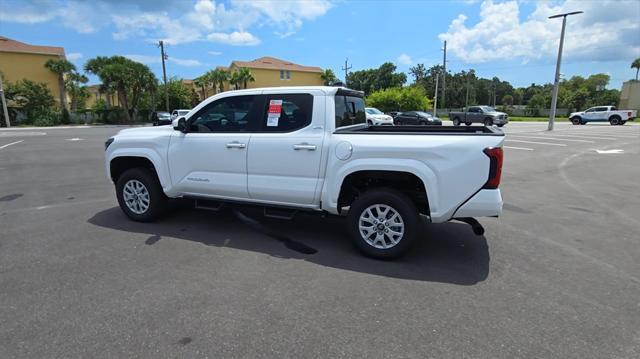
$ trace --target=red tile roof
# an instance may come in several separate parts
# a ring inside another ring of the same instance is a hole
[[[65,55],[63,47],[44,46],[32,45],[24,43],[2,36],[0,36],[0,52],[30,53],[33,54],[42,54],[55,55],[64,57]]]
[[[272,57],[262,57],[251,61],[233,61],[231,66],[253,68],[267,69],[280,70],[286,70],[306,72],[322,72],[322,69],[319,67],[298,65],[291,62],[279,59]]]

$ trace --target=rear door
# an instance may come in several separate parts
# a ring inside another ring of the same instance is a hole
[[[319,91],[294,91],[283,93],[273,90],[264,92],[264,101],[260,111],[258,124],[253,131],[249,146],[247,169],[248,173],[248,189],[250,198],[279,204],[310,205],[314,204],[322,154],[325,129],[325,95]]]
[[[247,176],[247,153],[249,146],[250,126],[258,121],[258,112],[261,108],[261,95],[246,95],[222,98],[210,103],[189,118],[191,125],[188,134],[177,131],[172,135],[168,151],[168,161],[172,183],[178,191],[184,194],[205,195],[225,198],[248,199]]]

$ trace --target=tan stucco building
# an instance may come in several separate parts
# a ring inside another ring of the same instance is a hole
[[[14,83],[23,79],[27,79],[36,82],[45,83],[51,92],[56,102],[59,102],[60,94],[58,76],[44,66],[47,61],[51,59],[56,59],[65,58],[64,48],[60,47],[32,45],[20,42],[6,37],[0,36],[0,71],[5,82]]]
[[[240,68],[246,68],[250,69],[255,81],[247,83],[247,88],[276,87],[283,86],[306,86],[323,85],[324,83],[321,77],[323,71],[320,67],[300,65],[284,60],[272,57],[262,57],[251,61],[234,61],[227,67],[223,66],[219,66],[215,69],[221,69],[231,73]],[[214,90],[210,88],[206,90],[206,97],[219,92],[219,89]],[[234,89],[234,86],[227,82],[223,85],[225,91]],[[200,97],[202,97],[202,89],[194,88]]]
[[[636,80],[629,80],[631,81],[624,82],[621,91],[620,96],[620,100],[618,108],[624,110],[636,110],[640,115],[640,81]]]

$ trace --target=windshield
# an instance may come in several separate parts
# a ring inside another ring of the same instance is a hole
[[[365,110],[367,113],[373,115],[382,114],[384,113],[375,108],[365,108]]]
[[[157,113],[158,117],[161,118],[169,118],[170,116],[170,114],[166,112],[161,112]]]
[[[485,112],[495,112],[497,111],[493,108],[489,106],[483,106],[481,107],[484,113]]]
[[[178,113],[179,116],[183,116],[187,114],[188,114],[189,110],[179,110]]]
[[[424,117],[432,117],[434,116],[430,113],[425,112],[421,111],[416,111],[416,113]]]

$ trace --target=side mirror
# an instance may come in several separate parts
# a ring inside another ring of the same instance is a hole
[[[181,131],[179,132],[187,133],[188,131],[187,121],[184,117],[180,117],[178,118],[173,120],[172,123],[174,130]]]

